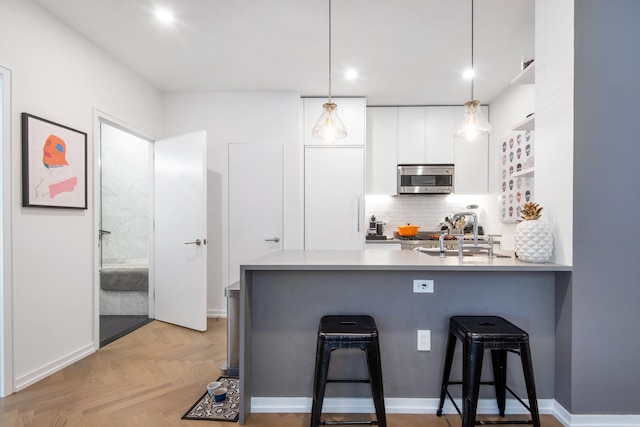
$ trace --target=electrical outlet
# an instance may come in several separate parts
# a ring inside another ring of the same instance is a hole
[[[433,293],[434,291],[434,280],[424,280],[417,279],[413,280],[413,292],[416,293]]]
[[[430,334],[430,330],[418,330],[417,333],[417,350],[420,351],[431,351]]]

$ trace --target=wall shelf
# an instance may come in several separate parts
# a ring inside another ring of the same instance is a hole
[[[528,168],[522,169],[521,171],[512,173],[510,176],[513,178],[516,177],[526,177],[533,176],[534,174],[534,167],[530,167]]]
[[[512,130],[515,131],[519,131],[534,130],[535,128],[535,115],[532,114],[532,115],[528,117],[522,121],[513,126]]]
[[[523,70],[516,76],[511,80],[511,85],[522,84],[531,84],[535,83],[535,62],[532,62],[528,67]]]

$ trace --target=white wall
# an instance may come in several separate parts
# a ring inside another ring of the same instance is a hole
[[[19,390],[93,351],[98,340],[95,335],[96,287],[94,280],[94,257],[97,244],[94,240],[94,148],[93,109],[97,108],[150,134],[161,135],[161,96],[159,92],[30,1],[22,0],[3,0],[0,16],[0,65],[12,71],[12,101],[11,120],[12,132],[10,142],[12,179],[11,194],[3,194],[3,201],[12,205],[12,283],[4,283],[13,290],[13,343],[15,386]],[[20,115],[24,111],[88,133],[88,210],[72,210],[21,207],[21,142]]]
[[[536,2],[536,103],[536,169],[544,172],[535,175],[535,192],[537,201],[545,208],[544,216],[552,228],[554,239],[554,252],[552,261],[564,264],[572,264],[573,260],[573,150],[574,50],[574,0],[542,0]]]
[[[529,84],[525,85],[511,85],[490,104],[490,122],[492,126],[492,131],[490,135],[489,154],[489,191],[492,196],[493,203],[487,206],[488,214],[487,222],[490,227],[497,234],[501,234],[501,249],[513,250],[514,246],[513,236],[516,224],[502,224],[499,219],[499,197],[501,193],[500,185],[500,158],[501,152],[500,141],[507,135],[512,132],[511,128],[535,110],[535,85]],[[536,193],[534,184],[534,198]]]
[[[228,176],[228,143],[279,143],[284,145],[284,199],[284,232],[283,243],[285,249],[299,249],[303,248],[302,157],[300,133],[300,95],[292,92],[237,93],[169,93],[164,95],[164,135],[173,136],[199,129],[207,131],[208,149],[208,298],[207,304],[209,316],[226,314],[226,300],[224,296],[224,288],[229,285],[228,230],[228,208],[227,204]],[[260,221],[260,213],[256,211],[256,220]]]

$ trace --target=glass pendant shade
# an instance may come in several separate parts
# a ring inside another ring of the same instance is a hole
[[[459,138],[464,138],[470,141],[475,139],[477,136],[487,134],[491,131],[491,126],[488,121],[482,113],[480,102],[477,100],[473,100],[465,103],[464,107],[465,109],[465,117],[464,121],[454,132],[454,137]]]
[[[330,102],[327,103],[323,104],[323,113],[312,130],[312,134],[314,137],[322,139],[329,143],[333,143],[335,139],[347,137],[347,132],[345,127],[337,113],[337,104]]]

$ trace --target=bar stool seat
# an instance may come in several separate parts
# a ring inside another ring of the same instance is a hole
[[[450,322],[440,398],[437,416],[441,416],[445,398],[447,395],[462,418],[462,427],[471,427],[477,424],[532,424],[536,427],[540,427],[540,423],[529,343],[529,337],[527,333],[502,317],[494,316],[451,316]],[[531,419],[525,420],[485,421],[477,422],[476,418],[479,390],[479,385],[495,385],[496,398],[501,418],[505,415],[506,391],[514,396],[531,414]],[[528,405],[506,385],[507,352],[519,354],[521,361],[529,403]],[[463,343],[463,381],[450,381],[450,374],[457,338]],[[484,350],[491,350],[494,382],[480,382]],[[449,384],[462,384],[462,411],[458,407],[448,389]]]
[[[311,427],[322,425],[351,424],[370,424],[386,427],[386,420],[380,355],[378,337],[378,331],[373,317],[364,315],[328,315],[321,318],[318,330],[314,385],[311,419]],[[321,416],[325,390],[327,383],[370,383],[377,421],[321,421]],[[340,349],[362,349],[365,353],[368,367],[369,379],[327,379],[331,353]]]

